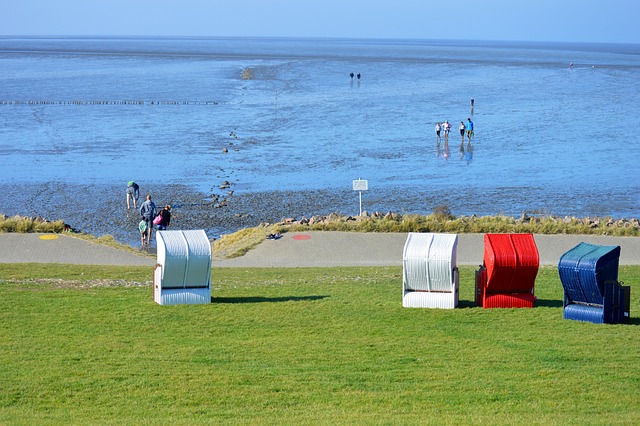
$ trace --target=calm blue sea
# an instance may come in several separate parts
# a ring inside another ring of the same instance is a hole
[[[139,182],[146,184],[184,184],[206,193],[227,179],[236,193],[275,191],[351,190],[353,179],[368,179],[369,193],[404,193],[414,204],[405,207],[400,196],[385,210],[424,210],[427,214],[433,206],[414,202],[422,194],[465,194],[453,204],[453,214],[514,213],[538,207],[555,214],[637,216],[639,205],[640,45],[384,40],[204,38],[27,38],[1,37],[0,42],[0,184],[15,185],[49,182],[88,184]],[[447,119],[453,125],[448,151],[436,146],[434,126]],[[461,147],[457,124],[470,118],[476,125],[471,147]],[[240,78],[244,69],[250,68],[253,79]],[[350,72],[362,74],[360,79],[349,77]]]

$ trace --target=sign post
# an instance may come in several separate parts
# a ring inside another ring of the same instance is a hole
[[[359,193],[360,216],[362,216],[362,191],[367,191],[368,189],[368,181],[366,180],[358,179],[352,181],[352,186],[354,191],[358,191]]]

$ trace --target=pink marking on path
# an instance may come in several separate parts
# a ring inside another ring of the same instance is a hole
[[[305,234],[298,234],[300,235],[295,235],[291,237],[295,240],[301,241],[304,240],[309,240],[311,239],[311,235]]]

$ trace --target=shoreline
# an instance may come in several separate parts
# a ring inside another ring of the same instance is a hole
[[[315,216],[326,216],[333,213],[344,216],[358,216],[358,196],[356,191],[331,189],[303,191],[236,192],[229,196],[228,189],[211,191],[219,195],[225,194],[225,204],[215,201],[214,197],[184,185],[141,185],[141,199],[149,192],[157,206],[172,204],[172,221],[169,229],[205,229],[211,239],[265,223],[275,224],[287,219],[298,220]],[[126,210],[125,185],[76,185],[52,182],[54,183],[16,185],[0,184],[3,200],[0,213],[10,216],[42,217],[52,221],[63,220],[75,229],[99,237],[110,234],[118,242],[135,247],[139,245],[138,223],[139,215],[136,210]],[[469,189],[444,197],[434,194],[392,188],[387,190],[363,192],[363,211],[387,213],[392,212],[399,215],[429,215],[443,206],[448,208],[454,216],[504,216],[518,218],[524,214],[556,217],[633,219],[633,215],[619,216],[607,214],[576,214],[575,210],[568,212],[559,212],[543,207],[554,203],[530,204],[527,209],[505,211],[501,207],[520,204],[516,197],[524,192],[522,188],[495,190],[491,193]],[[571,204],[581,198],[581,205],[587,201],[580,193],[564,200]],[[601,212],[605,205],[592,209]],[[525,196],[540,189],[532,188]]]

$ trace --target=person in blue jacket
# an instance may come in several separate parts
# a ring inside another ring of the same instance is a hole
[[[474,132],[474,125],[470,118],[468,118],[468,120],[466,128],[468,140],[468,143],[470,143],[472,136],[473,138]]]

